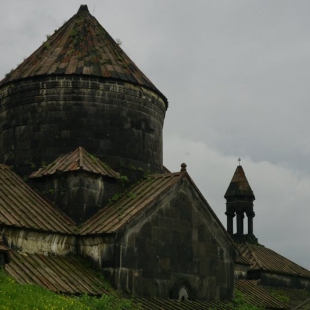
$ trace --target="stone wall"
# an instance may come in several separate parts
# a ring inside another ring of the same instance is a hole
[[[3,86],[0,90],[0,161],[15,165],[20,173],[27,173],[55,160],[58,156],[66,154],[74,150],[79,146],[83,147],[90,153],[98,157],[116,170],[123,167],[155,171],[162,171],[162,131],[166,108],[164,100],[157,94],[145,88],[126,83],[94,78],[86,78],[75,76],[48,76],[17,81]]]
[[[234,287],[234,261],[236,252],[234,247],[225,233],[196,192],[191,190],[188,183],[184,180],[183,185],[178,186],[165,197],[159,197],[156,203],[146,212],[135,218],[135,224],[131,223],[126,229],[122,238],[116,240],[114,253],[108,257],[116,257],[112,263],[105,260],[106,256],[102,255],[102,270],[104,274],[119,290],[140,296],[163,298],[178,298],[182,295],[190,299],[225,300],[232,298]]]
[[[18,228],[4,227],[0,227],[0,234],[2,237],[5,244],[12,250],[30,253],[34,253],[48,255],[48,254],[57,255],[61,255],[76,254],[77,237],[72,235],[65,235],[57,233],[49,232],[37,231],[33,231],[25,229]]]
[[[47,198],[51,201],[65,213],[78,225],[84,222],[106,206],[115,193],[125,191],[121,184],[114,179],[93,173],[81,171],[76,171],[54,174],[56,175],[45,176],[38,178],[30,179],[29,184],[37,189]]]
[[[243,279],[247,279],[247,274],[249,270],[250,266],[248,265],[237,263],[235,265],[235,281],[241,280]]]
[[[279,274],[266,271],[258,271],[252,270],[254,271],[249,271],[248,276],[248,280],[255,279],[260,279],[260,284],[262,285],[274,287],[283,287],[299,289],[310,289],[310,279],[299,276],[297,276],[286,274]]]

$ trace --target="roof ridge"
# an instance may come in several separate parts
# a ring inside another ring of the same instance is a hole
[[[131,220],[133,216],[139,213],[156,199],[158,195],[163,193],[182,179],[185,174],[183,173],[172,173],[170,174],[163,174],[158,177],[152,178],[154,177],[148,178],[134,187],[129,189],[122,193],[122,197],[117,201],[101,210],[83,224],[80,230],[80,234],[110,233],[115,231]],[[164,179],[166,178],[164,185],[159,179]],[[126,206],[123,212],[119,211]],[[136,194],[139,193],[145,193],[144,195]],[[144,197],[148,194],[147,198]],[[114,223],[113,227],[110,226]],[[128,194],[132,193],[132,195]]]
[[[79,162],[80,160],[79,165],[80,169],[83,169],[83,150],[84,150],[83,148],[79,146],[78,148],[79,152]]]
[[[185,173],[187,172],[183,172],[177,171],[178,172],[173,172],[157,173],[149,174],[148,177],[152,178],[156,178],[156,177],[160,178],[161,176],[161,178],[166,177],[173,175],[180,175]]]

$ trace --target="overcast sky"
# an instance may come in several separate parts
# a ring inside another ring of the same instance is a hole
[[[256,196],[254,226],[254,232],[259,242],[310,270],[309,224],[310,216],[310,103],[310,1],[234,0],[194,0],[142,0],[84,1],[0,0],[0,49],[1,53],[0,70],[0,79],[42,44],[46,39],[46,35],[51,34],[76,13],[81,4],[88,4],[89,10],[112,37],[122,40],[121,47],[169,100],[169,104],[164,127],[164,163],[171,171],[178,171],[182,162],[187,163],[189,173],[226,228],[224,195],[240,158],[250,184]]]

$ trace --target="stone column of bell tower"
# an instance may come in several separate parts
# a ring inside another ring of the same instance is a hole
[[[254,194],[250,186],[246,177],[243,169],[241,165],[237,166],[237,167],[232,179],[225,194],[226,204],[227,228],[228,233],[232,236],[235,241],[257,243],[257,239],[253,232],[253,219],[255,215],[253,208],[253,202],[255,198]],[[244,229],[244,224],[245,214],[247,218],[247,235]],[[234,216],[236,219],[236,231],[234,234]]]

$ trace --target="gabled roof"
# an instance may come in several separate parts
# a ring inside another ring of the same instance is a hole
[[[18,253],[14,252],[10,263],[5,265],[6,271],[13,276],[18,283],[23,284],[27,284],[31,283],[36,284],[58,293],[84,294],[95,295],[110,294],[114,292],[112,289],[105,289],[106,283],[103,282],[91,267],[87,266],[82,260],[71,256],[47,256],[40,254],[36,254]]]
[[[47,231],[63,233],[72,233],[75,231],[76,227],[74,222],[57,208],[45,200],[34,191],[19,177],[6,166],[4,165],[0,165],[0,225],[4,225],[16,227]]]
[[[120,175],[111,168],[106,164],[101,161],[97,158],[90,154],[82,147],[78,147],[75,151],[71,153],[58,158],[53,162],[47,166],[38,170],[31,174],[30,178],[36,178],[55,174],[58,172],[65,172],[81,170],[113,178],[119,179]]]
[[[121,227],[128,222],[140,212],[142,212],[147,206],[158,198],[158,195],[167,190],[178,182],[184,177],[184,173],[179,172],[177,173],[169,173],[149,176],[146,180],[139,184],[131,190],[121,195],[117,195],[114,200],[118,200],[116,202],[104,208],[83,224],[80,234],[84,235],[89,234],[112,233],[117,231]]]
[[[228,188],[224,196],[226,198],[233,196],[247,196],[253,198],[254,201],[255,197],[243,170],[242,166],[238,165],[236,169]]]
[[[132,220],[139,214],[145,212],[152,203],[159,199],[161,195],[169,191],[170,189],[184,178],[186,178],[196,192],[204,202],[206,207],[237,251],[238,250],[228,233],[193,181],[185,170],[183,172],[167,173],[155,175],[150,175],[149,177],[133,188],[125,193],[112,198],[115,202],[107,206],[84,223],[80,231],[80,235],[85,235],[109,233],[114,233]]]
[[[257,245],[246,243],[238,244],[237,245],[243,256],[250,260],[251,264],[250,270],[256,270],[267,271],[282,274],[305,277],[310,279],[310,271],[300,266],[286,258],[275,252],[261,245]]]
[[[160,95],[167,104],[167,100],[153,84],[139,69],[94,17],[90,14],[86,5],[81,5],[77,13],[62,26],[57,30],[31,55],[26,59],[14,70],[0,82],[1,85],[15,80],[44,75],[82,75],[106,78],[128,82],[135,84],[144,86],[154,91]]]

